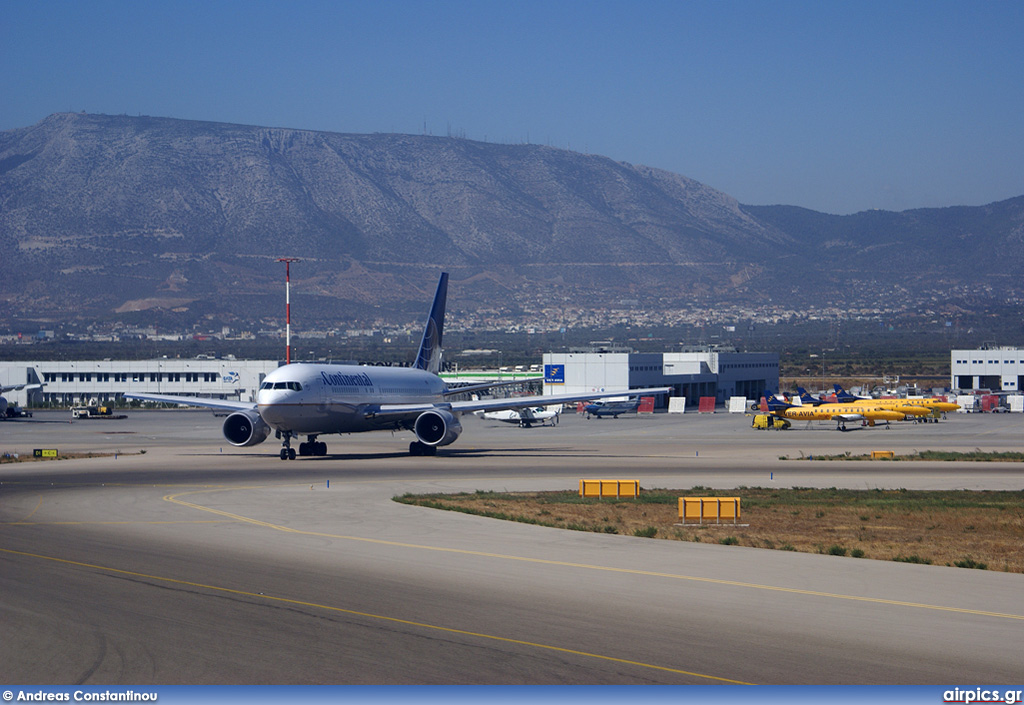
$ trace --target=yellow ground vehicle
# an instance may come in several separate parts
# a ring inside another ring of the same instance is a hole
[[[78,419],[123,419],[128,417],[123,414],[113,414],[113,407],[101,406],[82,406],[80,407],[73,407],[71,410],[73,418]]]
[[[790,428],[791,424],[789,420],[770,414],[755,414],[752,423],[752,428],[767,430],[772,429],[781,430]]]

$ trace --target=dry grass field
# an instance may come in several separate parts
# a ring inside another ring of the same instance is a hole
[[[396,501],[554,527],[674,540],[720,543],[771,549],[820,553],[881,560],[891,560],[1024,573],[1024,492],[801,489],[749,488],[722,491],[699,487],[686,490],[643,490],[639,499],[581,499],[576,492],[502,493],[481,492],[451,495],[405,495]],[[739,525],[679,525],[678,498],[685,496],[740,496],[742,513]]]

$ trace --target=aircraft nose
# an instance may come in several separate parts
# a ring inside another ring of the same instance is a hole
[[[296,394],[290,390],[284,389],[266,389],[258,391],[257,402],[260,405],[275,405],[287,403],[291,397]]]

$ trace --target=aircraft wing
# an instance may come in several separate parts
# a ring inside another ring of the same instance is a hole
[[[234,410],[247,410],[256,408],[256,402],[241,402],[201,397],[127,393],[123,398],[163,403],[195,406],[207,408]]]
[[[463,414],[478,411],[493,411],[555,405],[611,397],[634,396],[668,393],[671,387],[583,393],[564,395],[538,395],[522,397],[455,402],[406,404],[385,404],[366,408],[365,413],[368,418],[389,417],[396,420],[406,418],[411,419],[426,411],[438,409],[443,409],[458,414]]]
[[[472,393],[498,387],[506,386],[510,386],[532,382],[543,380],[543,377],[534,377],[508,381],[495,381],[468,385],[460,387],[452,387],[447,389],[444,393],[445,397],[459,394]]]
[[[489,411],[505,409],[517,409],[525,407],[546,406],[613,397],[655,395],[670,392],[670,387],[655,388],[624,390],[618,390],[607,392],[596,392],[556,395],[539,395],[501,399],[478,400],[462,402],[452,402],[450,406],[452,411],[458,413],[465,413],[480,410]]]
[[[838,413],[832,415],[829,419],[836,421],[861,421],[867,419],[864,415],[857,413]]]

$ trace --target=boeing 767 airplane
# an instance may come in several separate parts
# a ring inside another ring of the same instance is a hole
[[[264,442],[273,431],[282,439],[281,460],[296,458],[290,439],[304,435],[308,440],[299,444],[298,455],[326,456],[327,444],[316,439],[321,435],[383,430],[411,430],[417,438],[408,447],[412,455],[435,455],[438,447],[453,443],[463,430],[458,417],[466,412],[535,407],[616,396],[667,393],[669,387],[471,401],[449,401],[449,397],[500,385],[493,383],[450,389],[439,376],[448,275],[441,273],[414,367],[408,368],[298,363],[282,366],[268,374],[258,390],[256,403],[168,395],[126,394],[126,398],[231,410],[223,425],[224,438],[237,447],[248,447]]]

